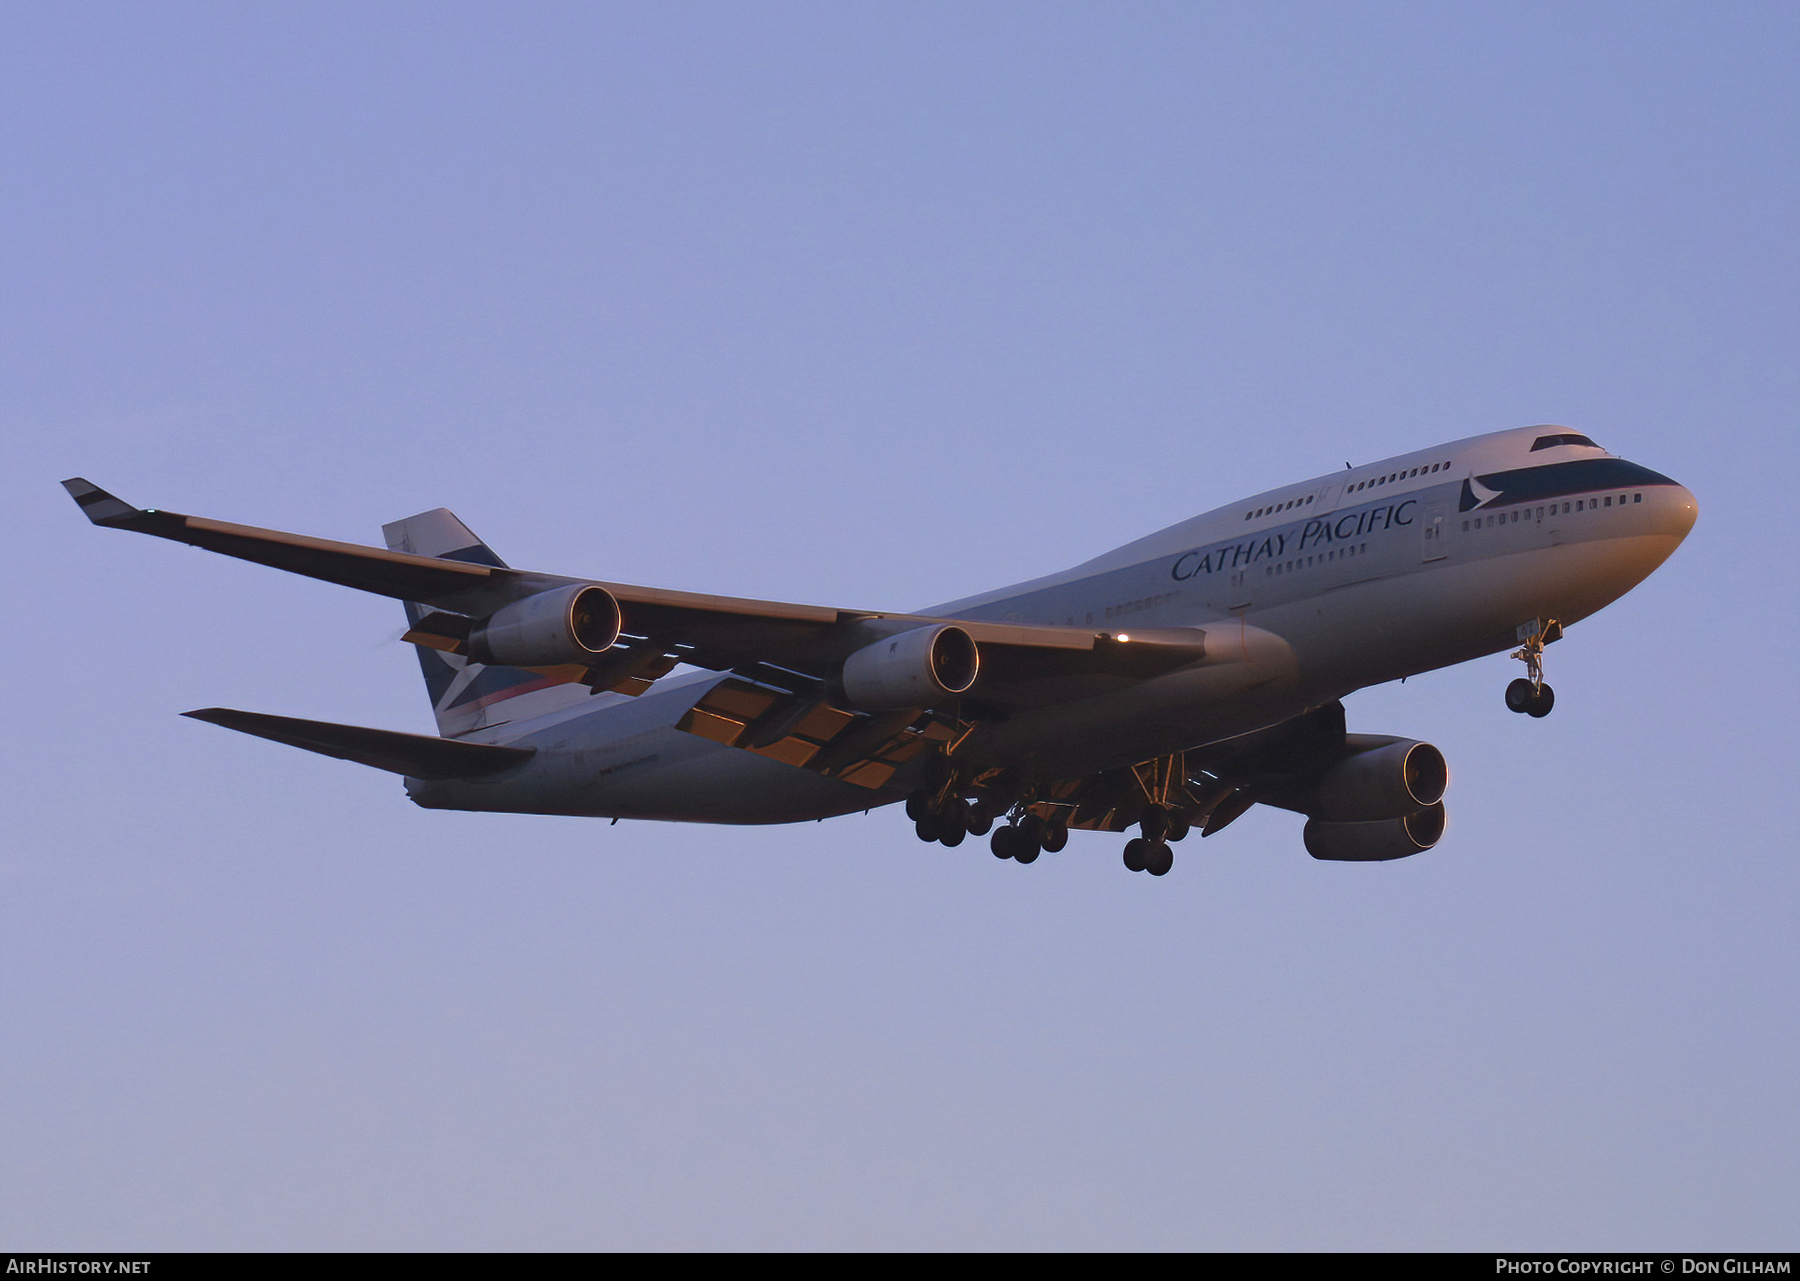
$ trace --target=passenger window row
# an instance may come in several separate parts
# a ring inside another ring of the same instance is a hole
[[[1546,509],[1551,517],[1557,514],[1557,505],[1553,503],[1547,507],[1527,508],[1516,509],[1508,513],[1489,514],[1484,521],[1479,517],[1462,521],[1462,530],[1466,532],[1496,527],[1496,521],[1500,524],[1519,523],[1521,517],[1530,523],[1546,519]],[[1614,496],[1608,495],[1603,498],[1578,499],[1573,501],[1573,511],[1578,513],[1614,507]],[[1642,503],[1642,492],[1617,495],[1617,504],[1622,507],[1627,504],[1628,497],[1632,503]],[[1571,514],[1571,503],[1566,501],[1561,504],[1561,514]]]
[[[1245,521],[1297,507],[1313,504],[1314,498],[1310,495],[1302,498],[1296,498],[1281,504],[1277,504],[1246,512]]]
[[[1359,482],[1343,491],[1347,494],[1423,475],[1428,475],[1448,470],[1452,462],[1444,461],[1397,472]],[[1244,519],[1247,521],[1294,508],[1313,504],[1314,496],[1307,496],[1282,503],[1246,511]]]
[[[1277,562],[1264,568],[1265,577],[1277,576],[1351,557],[1367,552],[1368,543],[1357,545],[1353,544],[1341,549],[1334,549],[1325,553],[1306,556],[1283,562]]]
[[[1404,470],[1357,483],[1345,491],[1347,494],[1423,475],[1427,475],[1450,469],[1451,463],[1449,461],[1413,468],[1409,471]]]

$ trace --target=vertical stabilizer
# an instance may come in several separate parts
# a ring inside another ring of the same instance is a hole
[[[558,683],[526,669],[482,665],[426,646],[415,646],[440,734],[453,739],[484,728],[539,716],[586,700],[590,695],[586,686]],[[439,508],[382,526],[389,550],[504,568],[504,563],[448,509]],[[404,606],[409,629],[431,612],[430,608],[408,601]]]

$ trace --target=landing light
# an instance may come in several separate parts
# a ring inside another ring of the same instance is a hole
[[[1129,634],[1121,633],[1117,635],[1117,640],[1121,642],[1128,642],[1130,639]]]

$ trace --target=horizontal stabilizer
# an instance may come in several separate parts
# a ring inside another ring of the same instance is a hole
[[[313,752],[412,777],[434,780],[476,777],[498,773],[522,764],[534,755],[534,749],[461,742],[436,737],[218,708],[187,711],[185,716]]]

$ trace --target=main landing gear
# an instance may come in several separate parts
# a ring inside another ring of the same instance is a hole
[[[1004,775],[975,787],[967,777],[960,778],[955,768],[941,758],[929,764],[926,785],[908,795],[905,807],[921,840],[956,847],[968,836],[985,836],[992,830],[990,848],[996,857],[1030,865],[1043,852],[1059,852],[1068,842],[1067,816],[1057,809],[1055,818],[1032,812],[1033,792],[1019,780]],[[994,821],[1003,815],[1010,816],[1006,825],[994,829]],[[974,800],[964,798],[962,792],[975,791]]]
[[[953,787],[947,785],[939,789],[921,788],[910,794],[905,803],[906,814],[915,821],[915,831],[921,841],[941,843],[947,847],[959,846],[967,835],[985,835],[992,824],[992,816],[957,794]]]
[[[977,787],[941,757],[928,764],[926,785],[908,795],[904,807],[920,840],[956,847],[968,836],[984,836],[992,830],[990,848],[996,857],[1029,865],[1043,852],[1059,852],[1069,840],[1065,816],[1048,818],[1031,811],[1032,793],[1015,778],[1002,777]],[[994,829],[994,821],[1003,815],[1011,816],[1005,826]],[[963,797],[966,790],[976,793],[973,800]]]
[[[1065,847],[1068,839],[1068,828],[1063,822],[1047,821],[1039,815],[1027,811],[1018,813],[1008,825],[995,829],[990,840],[990,849],[996,858],[1012,859],[1021,864],[1033,863],[1041,852],[1057,853]]]
[[[1127,843],[1123,852],[1123,863],[1132,872],[1146,872],[1159,877],[1167,874],[1173,867],[1172,842],[1178,842],[1189,833],[1189,824],[1181,814],[1163,805],[1154,803],[1146,806],[1139,821],[1141,835]]]
[[[977,802],[964,801],[955,768],[941,758],[932,763],[931,781],[905,799],[905,818],[913,820],[913,829],[921,840],[934,840],[943,846],[961,846],[964,837],[983,837],[994,824],[994,816]]]
[[[1505,703],[1509,710],[1539,718],[1547,716],[1554,706],[1555,697],[1553,688],[1543,680],[1543,646],[1560,638],[1562,634],[1561,625],[1554,620],[1539,623],[1535,620],[1520,629],[1523,645],[1512,657],[1526,663],[1528,676],[1512,680],[1505,690]]]

